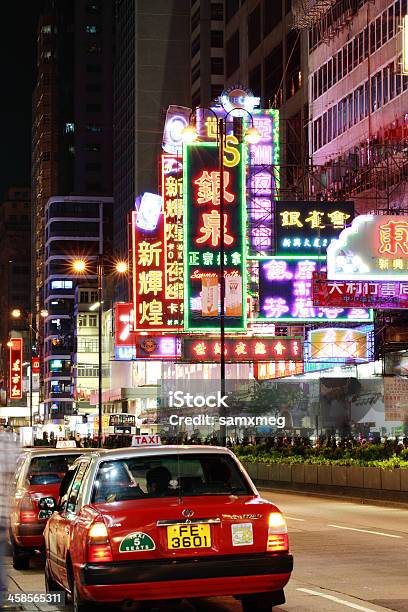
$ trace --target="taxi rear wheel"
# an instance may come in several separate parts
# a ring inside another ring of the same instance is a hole
[[[272,606],[277,604],[271,596],[261,594],[259,595],[250,595],[242,597],[242,608],[243,612],[254,612],[256,609],[256,612],[272,612]]]
[[[11,541],[12,551],[13,568],[17,570],[24,570],[29,569],[30,559],[30,554],[29,554],[18,546],[16,545],[14,541]]]

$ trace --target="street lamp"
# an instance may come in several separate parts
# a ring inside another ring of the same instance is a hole
[[[30,427],[33,428],[33,374],[32,370],[33,352],[33,331],[35,336],[37,346],[37,339],[38,331],[34,328],[33,323],[33,314],[30,310],[29,312],[24,313],[27,318],[28,323],[29,339],[29,365],[30,369],[29,384],[29,411]],[[19,319],[24,315],[19,307],[12,309],[10,314],[13,319]],[[44,319],[49,315],[48,310],[42,308],[39,315]],[[12,342],[8,342],[6,346],[12,346]]]
[[[224,191],[224,156],[225,140],[227,133],[227,120],[230,114],[233,116],[234,111],[238,111],[240,119],[243,112],[247,113],[251,123],[250,127],[246,129],[243,138],[246,143],[251,144],[256,144],[260,139],[260,135],[254,124],[253,116],[248,110],[241,108],[234,108],[227,112],[224,117],[219,117],[213,109],[209,107],[198,107],[191,114],[189,124],[182,131],[182,136],[183,142],[190,144],[198,139],[198,134],[195,123],[197,110],[207,110],[215,117],[217,126],[216,137],[219,153],[219,170],[220,206],[219,210],[220,228],[220,385],[221,397],[225,396],[226,371],[225,352],[225,297],[226,293],[225,278],[225,225],[223,222],[225,210]],[[226,425],[220,425],[220,441],[222,445],[226,446]],[[219,409],[219,416],[221,422],[221,417],[225,416],[225,409],[222,402]],[[242,304],[242,308],[245,308],[245,304]],[[194,117],[194,123],[191,122]]]
[[[94,310],[98,309],[98,448],[102,447],[102,370],[102,315],[103,293],[103,280],[105,273],[103,254],[99,254],[96,261],[97,279],[97,285],[98,299],[96,303],[90,306],[89,310]],[[89,273],[89,261],[82,258],[72,260],[71,265],[73,272],[80,274]],[[120,274],[124,274],[128,272],[128,265],[126,261],[116,261],[113,266],[113,272]]]

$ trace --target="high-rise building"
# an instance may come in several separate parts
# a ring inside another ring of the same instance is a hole
[[[193,108],[201,105],[207,106],[223,91],[224,81],[224,2],[216,2],[209,0],[194,0],[191,4],[190,32],[191,40],[191,104]]]
[[[189,60],[190,56],[190,0],[118,0],[116,4],[115,25],[116,32],[114,82],[114,238],[115,248],[121,256],[126,256],[128,248],[128,214],[134,207],[136,196],[146,191],[157,192],[158,184],[158,156],[160,152],[165,111],[170,104],[191,105]],[[127,299],[127,289],[123,284],[122,299]]]
[[[83,346],[75,346],[74,314],[76,286],[86,283],[96,283],[96,262],[98,254],[104,253],[109,244],[112,222],[112,198],[70,196],[49,198],[45,211],[46,220],[45,235],[45,268],[44,301],[48,314],[43,323],[44,353],[43,377],[44,381],[43,397],[45,418],[59,419],[73,413],[73,404],[75,400],[72,365],[79,365],[79,359],[73,357],[73,353],[80,352],[98,353],[98,339],[92,335],[88,340],[80,340],[87,345],[87,351],[82,350]],[[79,291],[79,303],[91,305],[97,301],[98,295],[96,287],[92,290],[84,289],[83,294]],[[83,275],[76,274],[72,267],[73,260],[81,256],[86,258],[89,266]]]
[[[309,81],[310,103],[309,142],[315,177],[314,193],[337,199],[354,199],[358,213],[394,209],[407,210],[406,189],[408,164],[405,153],[408,136],[407,105],[408,76],[402,74],[402,57],[403,46],[402,19],[407,13],[407,0],[357,0],[351,1],[338,0],[309,29]]]
[[[261,108],[279,108],[281,124],[280,152],[281,158],[280,199],[303,198],[304,192],[303,170],[307,154],[307,131],[308,107],[307,76],[308,72],[307,51],[307,37],[303,31],[294,28],[291,0],[225,0],[225,13],[224,51],[225,59],[225,87],[239,83],[249,87],[261,100]]]
[[[11,329],[16,330],[27,339],[28,322],[27,315],[30,310],[30,189],[14,187],[8,189],[4,199],[0,206],[0,351],[0,388],[3,392],[1,401],[4,401],[7,375],[8,351],[6,344]],[[21,312],[20,319],[11,319],[11,310],[19,308]],[[25,358],[29,356],[29,344],[25,341]]]
[[[113,2],[109,0],[54,0],[40,17],[37,38],[37,79],[33,97],[32,164],[32,212],[33,226],[32,239],[33,311],[37,314],[44,305],[45,259],[45,209],[49,198],[56,195],[89,195],[112,196],[112,65],[113,43]]]

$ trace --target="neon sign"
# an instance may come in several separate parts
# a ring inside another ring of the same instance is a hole
[[[246,226],[245,219],[245,164],[243,159],[244,151],[242,145],[235,145],[234,155],[229,158],[229,165],[223,168],[224,195],[224,214],[222,220],[220,214],[220,174],[217,143],[206,142],[186,145],[184,151],[184,172],[183,176],[184,196],[184,329],[189,331],[218,330],[220,323],[219,282],[221,230],[222,223],[224,232],[225,317],[227,330],[232,331],[244,330],[246,326],[246,284],[245,245]]]
[[[253,322],[271,321],[298,322],[327,321],[341,321],[356,322],[372,320],[372,312],[364,308],[348,308],[325,306],[314,306],[312,296],[312,285],[313,275],[318,269],[319,262],[323,262],[324,258],[305,259],[293,258],[284,260],[278,257],[259,258],[259,292],[260,316]]]
[[[367,332],[355,329],[339,328],[324,328],[308,331],[308,361],[313,362],[345,362],[343,361],[363,362],[369,360],[369,346]]]
[[[252,112],[260,103],[260,98],[254,96],[251,90],[240,85],[233,85],[224,90],[219,97],[219,101],[223,108],[227,112],[236,111],[234,116],[240,116],[240,112],[243,108],[245,111]],[[245,113],[241,113],[242,117]]]
[[[292,254],[299,255],[317,255],[324,254],[329,244],[338,237],[340,233],[354,219],[354,204],[350,202],[291,202],[277,201],[275,216],[276,242],[276,255],[283,255]]]
[[[372,281],[391,280],[408,281],[408,225],[407,216],[390,215],[361,215],[356,217],[350,227],[342,231],[338,239],[329,246],[327,252],[327,276],[329,280],[365,280]]]
[[[258,337],[227,337],[225,340],[225,358],[227,362],[251,362],[271,360],[284,361],[303,361],[303,342],[301,338],[289,337]],[[196,337],[187,337],[183,339],[182,355],[184,360],[190,362],[215,362],[220,361],[221,347],[219,338],[210,338],[202,336]]]
[[[408,282],[388,281],[340,281],[336,280],[330,281],[327,278],[327,274],[322,272],[318,272],[313,274],[313,284],[312,288],[314,305],[324,305],[338,307],[351,307],[355,308],[364,307],[369,307],[375,309],[399,309],[408,307]]]
[[[189,122],[191,113],[191,109],[187,107],[172,105],[170,105],[167,110],[164,130],[163,135],[163,141],[162,148],[166,153],[175,154],[180,154],[181,156],[183,143],[182,134],[182,130],[189,125]]]
[[[10,338],[9,357],[9,398],[12,400],[21,400],[23,396],[22,376],[23,372],[22,370],[23,352],[23,342],[22,338]]]
[[[271,361],[267,362],[254,362],[254,378],[258,380],[268,380],[303,374],[304,372],[304,361]]]
[[[180,169],[176,157],[162,155],[162,168],[163,204],[155,228],[148,230],[141,228],[137,223],[137,211],[132,212],[133,295],[133,307],[134,323],[133,327],[135,331],[177,331],[181,324],[182,296],[182,219],[178,213],[181,209],[181,178],[178,173]]]
[[[142,196],[137,209],[136,220],[135,222],[138,228],[149,231],[155,230],[159,221],[160,216],[162,209],[162,197],[156,194],[146,192]]]

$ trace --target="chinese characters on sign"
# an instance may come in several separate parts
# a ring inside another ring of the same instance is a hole
[[[268,380],[302,374],[304,373],[304,361],[270,361],[268,362],[258,362],[254,363],[254,378],[258,380]]]
[[[312,362],[317,361],[327,362],[346,361],[365,361],[369,360],[368,347],[367,332],[355,329],[339,328],[324,328],[309,331],[308,336],[308,360]]]
[[[227,362],[253,362],[270,360],[279,361],[303,361],[303,341],[301,338],[277,337],[245,337],[239,338],[227,337],[225,340],[225,357]],[[220,360],[221,347],[220,340],[215,338],[201,337],[189,337],[183,339],[183,359],[190,362],[211,362]]]
[[[355,218],[351,226],[341,232],[340,236],[327,249],[327,277],[331,280],[348,280],[389,281],[393,280],[408,281],[408,217],[396,215],[362,215]]]
[[[236,145],[231,151],[232,156],[224,166],[224,191],[223,195],[224,207],[223,219],[220,218],[220,175],[217,143],[206,142],[184,146],[184,213],[183,217],[184,233],[184,324],[185,330],[206,330],[220,326],[219,282],[221,231],[223,227],[224,245],[225,305],[226,330],[244,330],[246,324],[245,297],[245,194],[243,149],[241,145]]]
[[[23,342],[22,338],[10,338],[9,357],[9,398],[12,400],[21,400],[23,396],[22,376],[23,376],[22,368],[23,354]]]
[[[35,374],[39,374],[40,372],[40,358],[38,357],[34,357],[33,356],[31,366],[32,364],[32,373]]]
[[[401,309],[408,308],[408,282],[388,281],[349,281],[327,280],[327,275],[323,272],[316,272],[313,276],[313,304],[319,306],[326,305],[332,307],[351,307],[356,308],[365,307],[387,309]]]
[[[276,236],[276,254],[281,255],[289,254],[300,255],[324,255],[329,244],[338,237],[340,233],[346,226],[350,225],[354,217],[354,204],[350,202],[291,202],[277,201],[275,218]]]
[[[168,155],[163,155],[163,164],[162,169],[163,179],[165,210],[161,210],[154,228],[148,229],[137,224],[138,212],[134,211],[132,215],[133,280],[134,331],[176,331],[182,324],[182,283],[181,250],[182,230],[181,219],[178,214],[181,205],[179,197],[170,195],[174,193],[179,194],[181,187],[179,182],[181,178],[176,158]]]
[[[180,341],[175,335],[171,336],[154,336],[142,335],[134,331],[133,326],[134,320],[133,303],[115,303],[115,360],[149,359],[151,360],[174,359],[180,356]]]
[[[326,306],[317,307],[313,304],[312,293],[312,283],[313,275],[317,270],[319,260],[302,259],[286,261],[278,258],[266,258],[259,261],[259,291],[260,313],[259,319],[253,319],[258,322],[267,320],[278,321],[345,321],[353,322],[370,321],[373,314],[365,308],[350,308]]]

